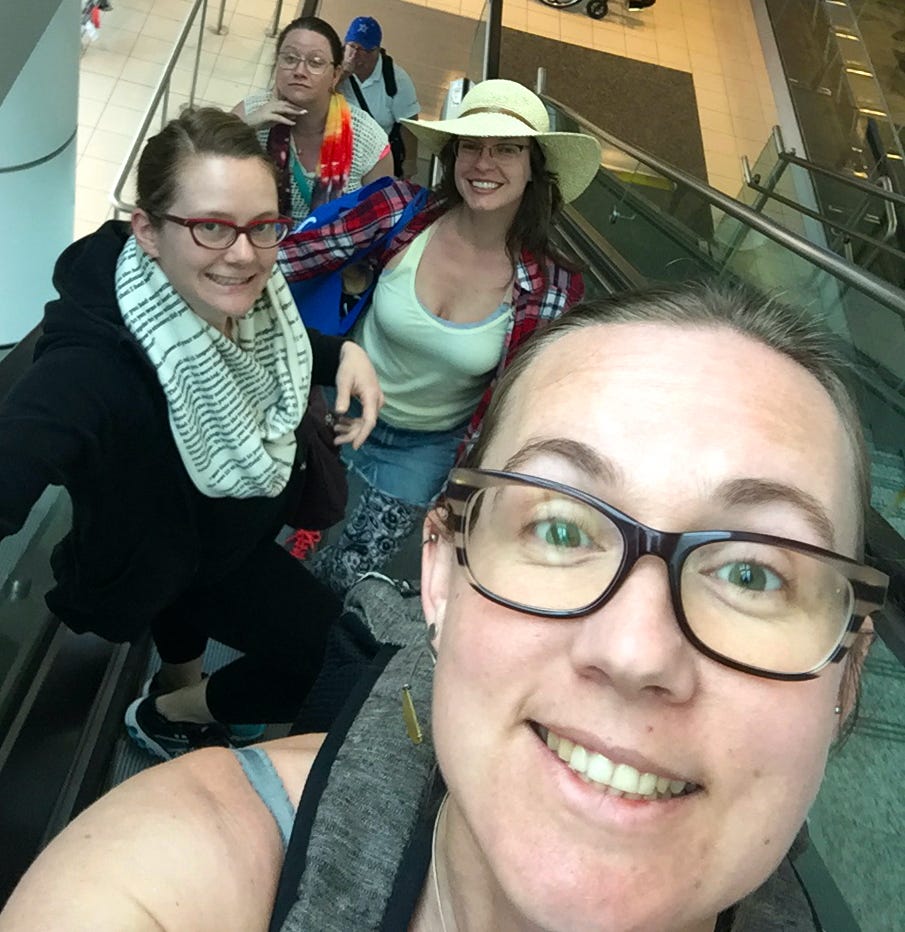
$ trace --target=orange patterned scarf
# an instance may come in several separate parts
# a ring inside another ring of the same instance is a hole
[[[342,195],[350,174],[353,154],[353,143],[351,113],[348,103],[340,93],[333,92],[330,100],[320,152],[313,193],[307,190],[307,184],[299,183],[299,192],[310,210]],[[269,132],[266,147],[269,154],[277,166],[280,210],[283,215],[296,217],[293,210],[292,181],[294,157],[291,153],[290,136],[291,128],[284,124],[275,124]],[[295,169],[301,171],[300,167],[296,164]]]
[[[344,96],[334,91],[331,96],[317,170],[317,181],[312,203],[312,208],[340,196],[343,192],[350,174],[353,154],[353,143],[351,113],[349,105]]]

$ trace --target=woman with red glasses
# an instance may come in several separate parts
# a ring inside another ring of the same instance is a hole
[[[235,115],[204,109],[182,115],[146,144],[137,170],[138,205],[129,224],[113,220],[67,249],[57,262],[53,281],[60,297],[48,303],[34,362],[0,409],[0,537],[17,532],[47,485],[63,485],[73,501],[72,529],[53,552],[56,586],[46,595],[51,611],[76,632],[92,631],[113,641],[135,640],[150,628],[164,665],[149,685],[150,695],[131,704],[126,717],[129,734],[153,754],[164,759],[196,746],[229,742],[224,724],[291,719],[320,663],[326,621],[338,608],[334,598],[273,541],[305,484],[295,431],[307,406],[309,385],[335,385],[341,414],[354,394],[363,405],[361,418],[340,420],[335,441],[360,446],[374,424],[382,396],[367,355],[353,343],[306,333],[275,258],[292,221],[279,215],[274,170],[250,128]],[[235,647],[246,655],[205,679],[200,664],[208,636]]]

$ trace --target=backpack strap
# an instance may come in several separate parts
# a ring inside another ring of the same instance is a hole
[[[396,96],[398,89],[392,57],[382,49],[380,51],[382,62],[382,75],[385,89],[388,96],[392,98]]]
[[[355,76],[350,74],[348,78],[349,81],[360,108],[373,117],[359,84]]]

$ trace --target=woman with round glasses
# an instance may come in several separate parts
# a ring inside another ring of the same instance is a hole
[[[552,132],[543,102],[524,86],[508,80],[487,80],[467,92],[457,118],[441,121],[404,121],[427,150],[439,156],[443,177],[423,208],[394,240],[373,254],[373,273],[379,275],[371,306],[353,334],[375,364],[386,399],[379,423],[366,444],[346,460],[365,481],[365,490],[336,541],[307,561],[313,572],[340,594],[363,572],[382,569],[422,518],[426,507],[438,493],[461,444],[475,437],[495,381],[529,333],[559,316],[582,297],[584,285],[580,274],[550,243],[553,224],[563,204],[579,196],[600,168],[598,141],[584,134]],[[373,195],[332,224],[288,239],[281,250],[281,264],[290,282],[334,268],[392,228],[420,189],[399,181]]]
[[[429,646],[414,637],[404,598],[368,579],[348,602],[391,642],[377,652],[366,678],[326,740],[309,735],[263,746],[255,752],[275,770],[248,777],[226,751],[205,751],[141,775],[100,801],[49,847],[9,902],[7,929],[76,928],[81,915],[117,928],[216,928],[445,930],[464,929],[636,932],[817,932],[813,909],[786,857],[820,785],[829,748],[852,711],[872,627],[868,615],[883,603],[887,579],[861,562],[868,473],[861,427],[830,338],[805,314],[719,286],[686,285],[578,307],[527,345],[501,380],[477,445],[450,478],[446,502],[427,518],[421,593]],[[192,852],[193,872],[182,870],[181,851]]]
[[[56,585],[46,597],[51,610],[73,630],[94,632],[115,641],[135,640],[150,629],[164,665],[149,686],[154,695],[132,703],[126,725],[137,742],[162,759],[198,745],[228,742],[222,724],[291,720],[319,666],[327,620],[338,608],[334,598],[273,541],[301,496],[305,455],[295,439],[312,384],[335,384],[341,413],[356,394],[365,414],[340,422],[336,441],[360,446],[374,422],[381,397],[373,368],[357,345],[305,331],[275,258],[292,221],[279,214],[273,167],[248,126],[231,114],[203,108],[172,121],[145,145],[137,171],[137,206],[129,224],[113,220],[66,250],[57,262],[53,281],[61,297],[48,304],[35,361],[0,409],[0,537],[18,531],[47,485],[63,485],[73,501],[72,529],[52,555]],[[244,652],[245,656],[203,680],[202,656],[209,635]]]
[[[382,177],[393,175],[393,161],[387,136],[376,121],[366,112],[348,102],[335,88],[342,78],[343,46],[333,27],[319,17],[309,16],[290,21],[277,38],[273,90],[250,95],[233,110],[256,129],[259,140],[278,167],[281,212],[297,221],[303,219],[313,208]]]

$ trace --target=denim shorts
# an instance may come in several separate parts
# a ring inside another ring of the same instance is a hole
[[[456,453],[465,433],[467,421],[451,429],[439,431],[420,431],[394,427],[379,419],[364,445],[355,452],[349,443],[342,447],[342,456],[347,465],[361,475],[369,484],[385,494],[417,506],[427,506],[441,490],[449,472],[455,463]],[[354,398],[350,406],[349,417],[360,417],[361,407]],[[332,408],[335,403],[335,389],[325,389],[328,406]]]

